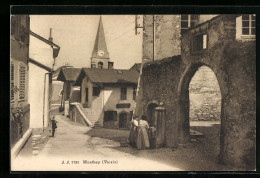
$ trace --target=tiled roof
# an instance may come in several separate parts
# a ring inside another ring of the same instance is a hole
[[[90,79],[91,82],[96,83],[126,83],[137,84],[139,76],[139,73],[135,70],[126,70],[112,69],[108,69],[90,68],[83,68],[82,70],[86,76]]]
[[[54,71],[52,73],[53,76],[58,75],[60,72],[62,68],[74,67],[72,66],[62,65],[64,66],[61,66]]]
[[[60,71],[59,76],[58,74],[57,80],[62,81],[76,81],[81,71],[81,69],[79,68],[62,68]]]

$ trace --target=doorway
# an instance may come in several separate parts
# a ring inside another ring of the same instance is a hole
[[[154,124],[154,113],[155,115],[154,111],[155,113],[154,109],[158,106],[156,103],[150,103],[147,108],[147,113],[148,119],[147,117],[148,123],[150,126],[154,126],[155,122]]]
[[[119,128],[127,128],[127,113],[121,113],[119,116]]]
[[[89,96],[88,92],[88,88],[85,89],[86,92],[85,95],[86,93],[85,100],[87,103],[89,99],[88,94]]]

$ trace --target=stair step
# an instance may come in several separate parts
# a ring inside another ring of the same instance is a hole
[[[101,125],[99,121],[98,121],[94,118],[94,114],[92,113],[91,109],[87,108],[84,108],[82,104],[79,104],[79,107],[84,115],[85,118],[91,123],[92,123],[89,127],[93,128],[96,127],[101,127]]]

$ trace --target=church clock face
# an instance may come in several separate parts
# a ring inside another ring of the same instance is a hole
[[[104,51],[102,50],[98,50],[98,55],[100,56],[104,56]]]

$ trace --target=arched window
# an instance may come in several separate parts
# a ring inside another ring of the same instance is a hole
[[[98,63],[98,68],[103,68],[103,63],[101,62]]]

